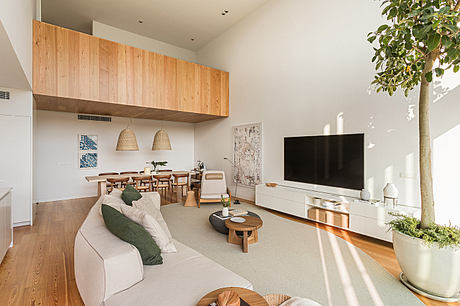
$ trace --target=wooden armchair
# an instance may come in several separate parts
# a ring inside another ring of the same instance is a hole
[[[221,196],[229,200],[231,206],[231,194],[229,189],[226,184],[225,177],[225,173],[222,171],[205,171],[202,176],[201,185],[200,191],[198,197],[198,209],[201,203],[216,203],[221,201]]]

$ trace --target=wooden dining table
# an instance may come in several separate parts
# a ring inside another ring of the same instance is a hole
[[[97,182],[98,184],[98,196],[100,196],[107,193],[107,179],[110,178],[118,179],[123,178],[127,178],[132,179],[138,177],[142,177],[146,175],[142,173],[139,174],[131,174],[99,176],[86,176],[85,178],[88,182],[93,183]],[[151,175],[155,175],[182,174],[190,174],[188,175],[194,174],[194,171],[173,171],[169,172],[151,172],[150,176]],[[190,183],[190,178],[189,181]]]

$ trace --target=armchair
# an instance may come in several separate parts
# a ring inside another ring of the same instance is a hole
[[[222,171],[204,171],[202,175],[201,186],[198,196],[198,209],[201,203],[215,203],[221,201],[221,196],[228,199],[231,204],[231,193],[226,184],[225,177],[225,173]]]

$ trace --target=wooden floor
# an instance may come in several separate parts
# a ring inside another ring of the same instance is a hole
[[[0,305],[83,305],[75,283],[73,261],[74,235],[97,198],[84,198],[80,199],[43,203],[36,206],[35,226],[19,227],[14,229],[14,247],[9,250],[3,262],[0,266]],[[285,218],[329,231],[358,247],[379,263],[393,275],[397,278],[400,271],[391,244],[344,231],[280,213],[270,211],[275,214]],[[460,305],[457,303],[441,303],[426,298],[420,297],[426,305]],[[162,206],[182,200],[179,195],[179,199],[162,197]]]

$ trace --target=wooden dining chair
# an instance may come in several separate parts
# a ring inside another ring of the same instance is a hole
[[[139,173],[135,171],[128,171],[124,172],[120,172],[120,175],[138,175]],[[135,184],[134,180],[128,180],[128,181],[125,185],[126,187],[126,184],[131,184],[129,185],[135,186]]]
[[[153,190],[158,192],[163,191],[166,195],[166,192],[171,190],[171,174],[155,174],[157,175],[153,175],[154,180],[153,185]]]
[[[110,190],[107,191],[110,192],[114,189],[124,190],[129,180],[129,178],[127,177],[125,178],[107,178],[107,182],[110,183],[111,187]]]
[[[152,176],[150,175],[142,175],[144,176],[139,176],[133,177],[133,181],[135,182],[135,186],[136,190],[145,192],[150,191],[151,191]]]
[[[99,173],[98,176],[110,176],[119,175],[119,173],[117,172],[105,172],[103,173]],[[112,188],[111,183],[107,182],[106,184],[106,188],[107,192],[108,193],[112,191]]]
[[[188,192],[189,180],[189,173],[173,173],[172,176],[173,176],[172,191],[176,194],[176,201],[178,198],[177,194],[179,190],[180,187],[182,194],[183,197],[184,195],[184,187],[186,192],[187,190]],[[174,192],[174,188],[176,188],[176,191]]]

